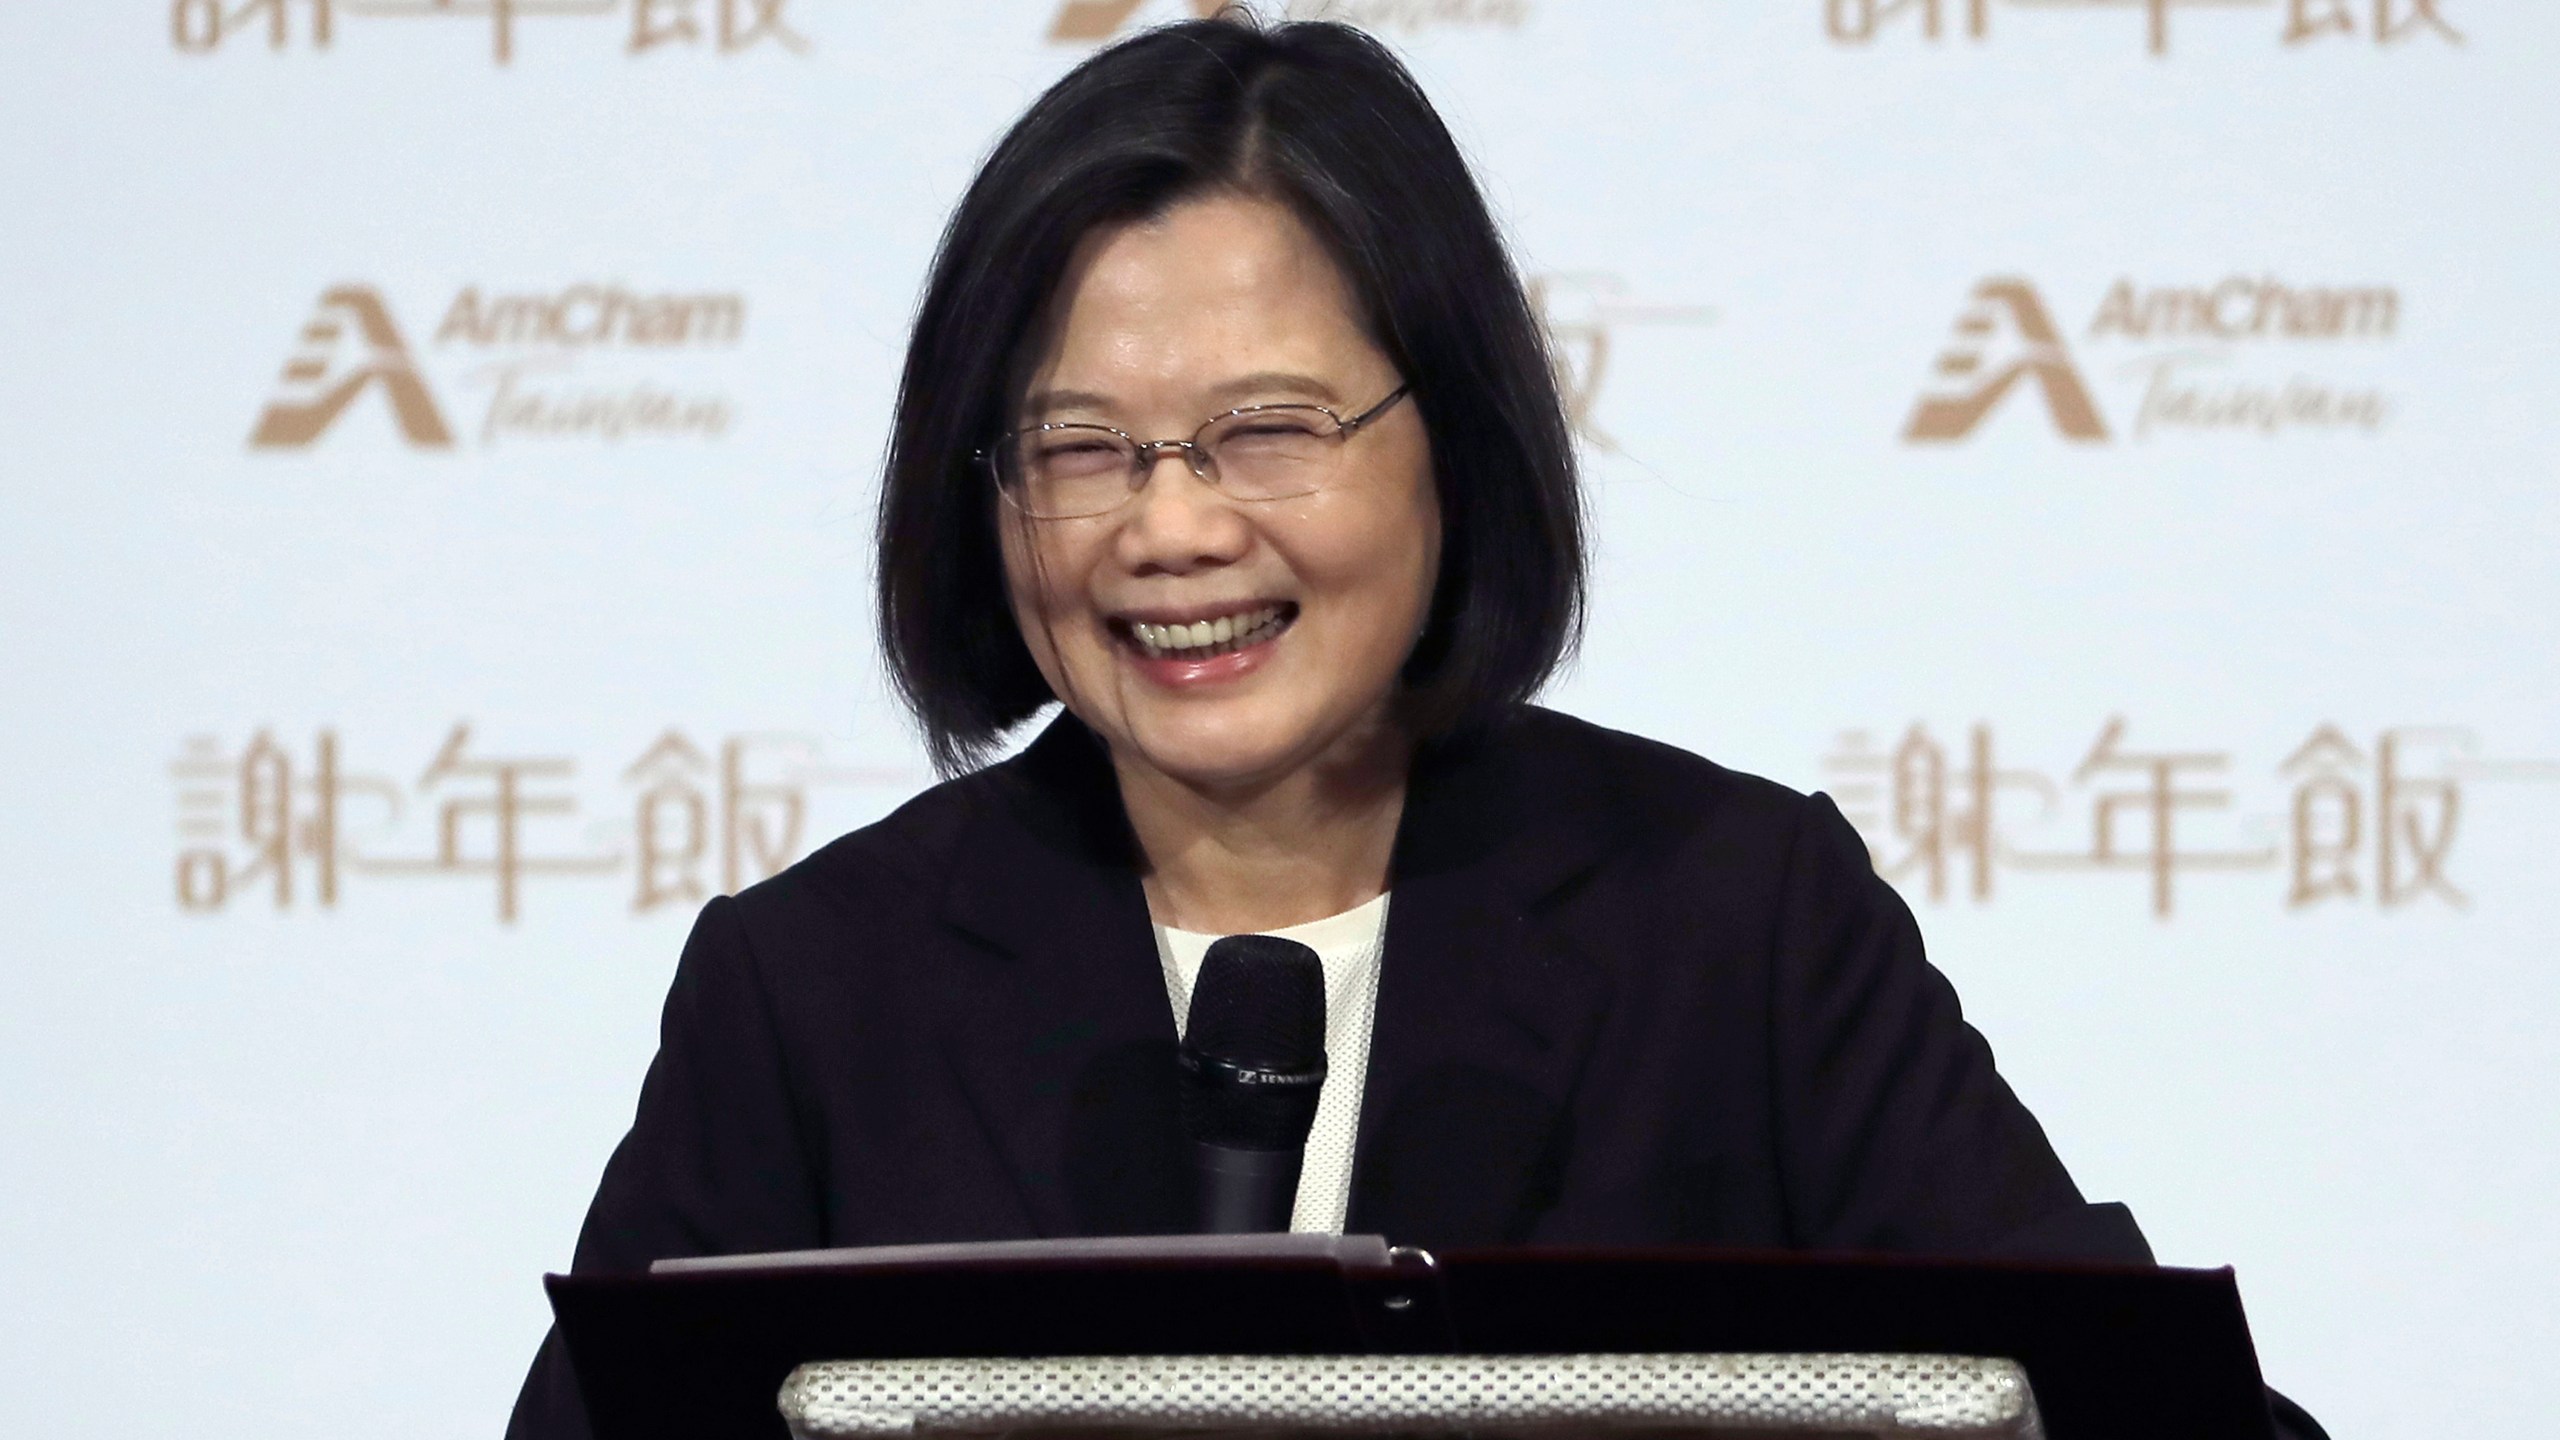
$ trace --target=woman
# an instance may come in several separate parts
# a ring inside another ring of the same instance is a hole
[[[1420,91],[1384,49],[1346,27],[1208,21],[1158,30],[1098,55],[1052,88],[1003,140],[959,207],[931,276],[904,376],[880,527],[880,616],[891,666],[943,768],[960,773],[1053,701],[1064,711],[1021,756],[950,781],[771,881],[707,907],[683,957],[633,1128],[609,1165],[576,1252],[579,1271],[639,1270],[661,1256],[962,1239],[1181,1230],[1190,1215],[1171,1061],[1189,978],[1212,935],[1282,931],[1326,958],[1330,1078],[1297,1199],[1297,1228],[1380,1232],[1401,1243],[1687,1243],[2149,1261],[2124,1209],[2085,1204],[1922,953],[1914,924],[1832,804],[1525,705],[1574,640],[1585,573],[1571,442],[1538,326],[1462,158]],[[536,1362],[510,1434],[572,1436],[585,1426],[556,1343]]]

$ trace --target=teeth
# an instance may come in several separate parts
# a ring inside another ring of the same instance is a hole
[[[1266,606],[1256,610],[1187,624],[1130,623],[1130,634],[1150,658],[1164,658],[1175,654],[1187,659],[1204,658],[1255,642],[1278,621],[1283,612],[1280,606]]]

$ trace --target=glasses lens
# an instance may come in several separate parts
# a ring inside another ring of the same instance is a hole
[[[1238,499],[1281,499],[1312,493],[1328,483],[1341,459],[1341,429],[1327,412],[1313,407],[1275,406],[1229,415],[1210,425],[1198,443],[1209,453],[1221,488]]]
[[[1110,510],[1127,498],[1135,452],[1124,438],[1105,428],[1070,425],[1023,431],[1010,438],[1003,452],[999,475],[1018,504],[1035,516],[1058,518],[1097,514]]]

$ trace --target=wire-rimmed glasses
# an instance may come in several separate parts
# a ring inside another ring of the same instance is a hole
[[[1400,385],[1377,403],[1347,418],[1324,406],[1302,403],[1256,405],[1230,410],[1207,421],[1188,439],[1141,441],[1117,428],[1091,423],[1047,423],[1013,431],[978,453],[1006,501],[1033,519],[1060,520],[1098,516],[1119,508],[1143,488],[1163,452],[1178,452],[1194,475],[1236,501],[1261,502],[1303,497],[1326,488],[1344,472],[1343,451],[1349,438],[1408,394],[1409,385]]]

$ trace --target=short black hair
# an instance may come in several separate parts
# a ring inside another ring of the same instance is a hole
[[[1039,98],[994,148],[951,218],[928,279],[904,365],[878,518],[878,608],[886,665],[944,774],[969,769],[1051,699],[1007,602],[993,490],[974,454],[1015,423],[1020,360],[1080,241],[1095,228],[1158,216],[1179,201],[1223,189],[1266,196],[1288,207],[1323,241],[1345,274],[1370,333],[1404,376],[1429,436],[1443,532],[1439,575],[1424,628],[1402,674],[1401,712],[1422,737],[1474,728],[1533,694],[1576,646],[1582,625],[1587,565],[1575,452],[1545,335],[1461,152],[1414,79],[1381,43],[1350,26],[1320,21],[1265,25],[1234,14],[1153,29],[1089,57]]]

